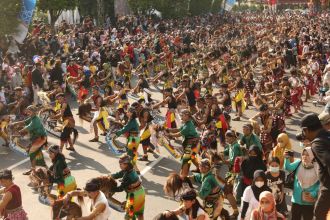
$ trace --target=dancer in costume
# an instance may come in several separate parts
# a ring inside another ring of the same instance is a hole
[[[192,116],[190,110],[186,109],[181,112],[181,118],[183,123],[182,127],[178,129],[176,128],[167,128],[166,131],[166,135],[170,138],[174,138],[183,136],[184,140],[182,144],[184,153],[181,158],[181,169],[180,174],[182,177],[186,177],[189,173],[190,163],[193,162],[197,168],[198,164],[196,156],[199,150],[198,148],[199,142],[199,136],[196,130],[196,128],[192,120]]]
[[[52,162],[52,164],[49,169],[50,177],[50,182],[55,183],[57,183],[57,186],[58,198],[62,198],[65,194],[76,189],[77,185],[75,180],[73,176],[71,176],[71,173],[68,167],[64,156],[60,151],[61,150],[59,146],[57,145],[51,145],[48,150],[49,156]]]
[[[93,87],[93,95],[87,100],[93,100],[95,107],[96,112],[95,113],[93,118],[91,122],[91,126],[93,127],[95,137],[89,141],[92,142],[98,142],[99,138],[98,133],[98,128],[100,128],[103,133],[101,135],[105,136],[106,134],[106,132],[109,127],[109,123],[107,119],[108,115],[108,113],[104,107],[104,102],[101,95],[100,96],[98,87]]]
[[[150,114],[149,109],[144,108],[139,114],[140,130],[140,139],[143,149],[143,153],[144,153],[143,157],[138,160],[143,161],[148,161],[148,152],[153,152],[153,150],[151,147],[152,145],[150,141],[151,136],[151,132],[150,127],[152,123],[151,123],[153,119],[151,115]]]
[[[114,191],[119,192],[126,191],[127,195],[126,196],[127,201],[125,207],[126,212],[125,219],[128,220],[132,220],[134,219],[143,220],[144,218],[145,192],[138,174],[134,168],[132,163],[132,159],[129,155],[125,154],[120,157],[119,163],[121,170],[120,172],[112,174],[111,176],[116,179],[122,178],[120,186],[116,187]]]
[[[18,132],[22,135],[25,134],[27,131],[30,135],[31,145],[28,151],[31,163],[31,169],[28,171],[23,173],[24,175],[28,175],[34,170],[36,166],[42,166],[46,167],[46,165],[42,151],[42,147],[47,143],[47,136],[46,131],[41,122],[40,118],[36,115],[37,111],[36,107],[32,105],[29,105],[25,111],[29,118],[23,121],[16,122],[11,124],[11,126],[15,126],[23,124],[25,124],[25,127]]]
[[[168,106],[168,110],[166,114],[166,118],[165,127],[168,128],[176,128],[177,126],[175,120],[175,112],[177,108],[177,103],[175,98],[172,94],[173,90],[172,88],[169,88],[164,90],[164,94],[165,98],[162,102],[158,103],[157,104],[153,106],[153,109],[160,107],[162,105],[167,104]]]
[[[60,118],[62,119],[63,125],[61,131],[61,135],[60,139],[61,139],[60,145],[61,151],[62,152],[64,146],[67,142],[69,144],[69,148],[65,148],[71,151],[75,151],[75,150],[73,146],[78,136],[78,132],[75,128],[75,122],[71,109],[69,105],[66,101],[63,93],[60,93],[56,95],[57,102],[59,103],[60,107],[59,112],[52,118],[56,119]],[[70,136],[73,131],[74,135],[73,141]]]
[[[124,134],[127,139],[127,143],[126,147],[127,153],[131,158],[132,160],[132,164],[138,173],[139,173],[139,171],[136,164],[137,158],[137,152],[140,141],[139,132],[139,125],[137,121],[137,115],[136,108],[130,107],[127,112],[128,122],[123,128],[116,132],[115,136],[119,136],[123,134]]]
[[[191,181],[201,184],[201,186],[198,192],[198,196],[203,200],[204,204],[204,209],[208,214],[211,219],[217,219],[221,215],[221,219],[225,219],[225,220],[229,219],[229,215],[228,211],[223,208],[223,202],[224,198],[221,190],[222,188],[216,178],[212,172],[211,165],[209,159],[202,159],[199,164],[199,168],[201,173],[195,174],[189,177]]]

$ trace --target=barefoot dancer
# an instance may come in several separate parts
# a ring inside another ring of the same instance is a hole
[[[37,111],[36,107],[32,105],[29,105],[26,110],[26,114],[30,117],[24,121],[16,122],[11,124],[11,126],[19,125],[21,124],[25,124],[25,127],[21,130],[19,132],[22,136],[25,132],[29,132],[30,136],[31,143],[32,143],[28,151],[31,163],[31,170],[28,171],[23,173],[24,175],[28,175],[34,170],[36,166],[42,166],[46,167],[45,161],[44,158],[42,151],[42,147],[47,143],[47,137],[46,130],[45,130],[39,117],[36,115]]]
[[[168,138],[174,138],[183,136],[184,140],[182,144],[184,153],[182,156],[181,161],[181,170],[180,174],[182,177],[186,177],[188,175],[190,166],[190,161],[194,163],[197,168],[198,168],[198,164],[196,156],[198,151],[198,147],[199,137],[194,124],[192,120],[191,112],[187,109],[186,109],[182,111],[181,116],[183,123],[182,127],[180,129],[174,128],[170,129],[166,129]]]

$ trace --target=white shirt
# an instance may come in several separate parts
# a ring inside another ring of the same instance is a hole
[[[199,217],[204,215],[205,216],[205,220],[210,220],[209,216],[208,215],[203,209],[199,208],[197,212],[197,216],[196,218],[192,218],[192,217],[185,214],[180,215],[180,217],[181,217],[185,220],[195,220]]]
[[[244,191],[242,199],[242,203],[241,207],[243,207],[243,202],[245,202],[249,203],[249,206],[245,216],[244,220],[250,220],[251,214],[254,209],[258,208],[259,204],[259,202],[255,197],[252,190],[251,186],[248,186]],[[240,217],[237,219],[241,219]]]
[[[110,220],[110,208],[108,204],[108,201],[106,197],[103,192],[99,191],[99,195],[98,196],[95,200],[95,203],[92,199],[91,202],[91,203],[89,207],[92,207],[92,212],[98,204],[105,204],[106,208],[105,207],[104,211],[94,218],[94,220]]]

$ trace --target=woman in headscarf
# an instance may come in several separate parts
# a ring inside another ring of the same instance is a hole
[[[287,150],[291,150],[292,148],[291,142],[287,134],[285,133],[281,133],[277,138],[277,144],[273,149],[271,155],[273,157],[277,157],[280,161],[280,169],[284,168],[283,167],[284,161],[284,152]]]
[[[303,151],[301,155],[301,160],[297,160],[291,163],[290,164],[289,155],[287,151],[285,154],[286,157],[284,161],[284,166],[287,171],[291,172],[295,171],[295,175],[293,187],[292,206],[291,213],[292,211],[292,220],[301,220],[302,218],[305,220],[309,220],[313,219],[314,204],[317,198],[320,186],[320,183],[317,175],[318,171],[318,164],[314,160],[314,156],[312,152],[311,147],[306,147]]]
[[[285,218],[283,215],[276,211],[276,204],[275,199],[272,193],[267,191],[265,191],[261,193],[259,197],[259,207],[252,212],[251,216],[251,220],[284,220]]]
[[[253,181],[251,186],[246,187],[243,194],[242,201],[242,206],[240,219],[250,220],[251,212],[259,206],[259,202],[258,200],[261,193],[265,191],[269,191],[270,193],[271,189],[267,186],[267,181],[265,173],[263,170],[255,170],[253,177],[254,175]]]
[[[265,171],[268,169],[267,168],[262,159],[262,153],[259,147],[255,145],[251,145],[248,152],[249,157],[242,161],[241,167],[243,182],[243,191],[247,186],[251,185],[254,177],[253,175],[256,170],[261,170]]]

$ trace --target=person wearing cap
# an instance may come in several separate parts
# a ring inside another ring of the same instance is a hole
[[[324,111],[317,117],[319,117],[319,121],[320,120],[322,125],[325,130],[330,131],[330,113],[325,111]]]
[[[126,191],[126,199],[127,199],[125,207],[126,214],[125,219],[136,219],[143,220],[144,218],[145,193],[145,191],[140,178],[134,167],[132,163],[132,158],[128,154],[124,154],[119,158],[119,163],[121,171],[117,172],[118,173],[111,174],[111,177],[115,179],[121,179],[121,184],[114,189],[115,192],[119,192]]]
[[[88,203],[87,207],[91,207],[88,209],[88,213],[87,215],[82,217],[74,218],[76,220],[110,220],[110,218],[111,210],[109,206],[108,201],[105,195],[100,189],[100,184],[98,180],[96,179],[90,179],[86,184],[84,188],[84,191],[80,190],[77,190],[69,192],[65,195],[63,199],[67,202],[71,200],[72,198],[77,196],[80,197],[87,196],[90,200]]]
[[[71,173],[68,167],[64,156],[61,152],[61,147],[57,145],[53,145],[49,147],[48,151],[52,164],[49,168],[50,178],[49,178],[51,183],[56,183],[57,187],[58,197],[61,198],[68,192],[76,189],[77,185],[75,180],[73,176],[71,176]]]
[[[236,157],[244,155],[243,154],[241,148],[237,140],[236,132],[232,130],[228,130],[225,135],[226,145],[224,151],[224,155],[228,157],[228,158],[226,161],[227,165],[228,163],[231,171],[231,169],[234,164]]]
[[[248,149],[253,145],[258,146],[260,150],[262,150],[262,146],[259,137],[255,134],[253,132],[253,126],[250,124],[244,124],[243,127],[243,135],[240,140],[240,145],[244,146],[245,144],[246,149]]]
[[[46,167],[46,165],[42,151],[42,147],[47,143],[47,134],[45,128],[44,128],[40,118],[36,115],[37,113],[37,109],[35,106],[31,105],[27,107],[25,111],[28,116],[28,119],[21,121],[12,123],[10,126],[15,127],[13,126],[25,125],[25,127],[18,132],[22,135],[27,132],[29,133],[31,142],[30,148],[28,149],[28,153],[30,158],[31,166],[31,170],[28,171],[22,174],[27,175],[28,175],[34,170],[36,166],[42,166]]]
[[[61,130],[60,143],[61,152],[62,152],[64,145],[68,143],[70,147],[65,149],[72,151],[76,151],[75,150],[73,146],[78,136],[78,132],[75,128],[75,121],[70,107],[68,103],[66,102],[65,97],[63,93],[60,93],[56,95],[56,99],[59,105],[59,110],[55,113],[57,114],[52,117],[52,119],[59,119],[61,118],[63,122],[63,126]],[[70,137],[72,132],[74,133],[74,137],[72,141],[71,137]]]
[[[205,158],[200,161],[199,166],[200,173],[195,174],[189,177],[190,180],[201,185],[198,191],[198,195],[203,201],[203,205],[205,210],[211,219],[216,219],[220,216],[227,218],[229,214],[223,207],[223,196],[222,192],[223,186],[220,185],[212,171],[211,163],[210,160]]]
[[[177,209],[176,210],[168,211],[163,212],[163,214],[166,218],[167,219],[174,215],[177,216],[181,216],[185,218],[183,219],[205,220],[209,220],[210,219],[208,215],[204,210],[204,209],[199,202],[197,198],[197,193],[193,190],[195,189],[186,189],[180,196],[181,202],[182,200],[182,205]]]
[[[137,119],[138,115],[136,108],[132,107],[130,107],[127,112],[126,114],[128,118],[128,123],[121,129],[114,134],[118,137],[124,134],[127,139],[126,149],[128,154],[132,159],[132,163],[138,173],[139,171],[136,163],[138,154],[137,153],[138,147],[140,142],[139,131],[139,125]]]
[[[194,163],[197,168],[198,166],[197,160],[196,156],[198,152],[198,148],[199,136],[196,130],[196,128],[193,121],[192,122],[192,117],[191,113],[188,109],[184,109],[181,113],[181,118],[183,125],[179,128],[168,128],[166,129],[166,133],[165,135],[172,139],[183,136],[184,140],[182,144],[184,153],[183,154],[181,158],[181,168],[180,175],[185,178],[188,174],[190,166],[190,161]]]
[[[177,103],[176,99],[173,95],[173,90],[172,88],[168,88],[164,90],[164,100],[152,106],[153,109],[156,109],[165,104],[167,104],[167,107],[168,109],[165,116],[166,120],[165,127],[168,128],[177,128],[177,125],[175,119],[175,114],[177,107]]]
[[[22,206],[22,202],[21,191],[19,187],[13,182],[13,178],[12,171],[10,170],[5,169],[5,170],[0,171],[0,185],[4,187],[0,189],[0,195],[4,194],[0,202],[0,217],[2,216],[4,219],[9,220],[17,220],[15,219],[24,220],[28,220],[27,214],[24,210]]]
[[[315,204],[314,215],[315,219],[322,220],[326,219],[326,215],[330,207],[330,147],[330,132],[325,130],[322,125],[321,121],[319,119],[318,115],[314,113],[311,113],[306,115],[302,118],[300,128],[301,126],[303,137],[311,142],[312,150],[315,159],[319,166],[318,175],[320,182],[320,192],[317,200]]]

